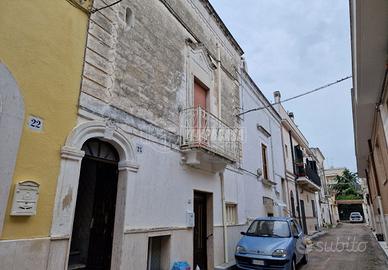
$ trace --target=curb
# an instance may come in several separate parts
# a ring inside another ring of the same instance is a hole
[[[307,236],[307,238],[310,238],[308,239],[313,240],[322,236],[323,236],[329,232],[326,230],[323,231],[317,232],[310,236]]]
[[[386,243],[384,242],[386,241],[383,241],[381,242],[377,240],[376,234],[375,232],[371,232],[373,236],[373,237],[377,243],[381,250],[385,255],[385,256],[388,261],[388,247]],[[383,246],[387,246],[386,248]]]

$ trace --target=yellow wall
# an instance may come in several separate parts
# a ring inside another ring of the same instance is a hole
[[[22,180],[31,179],[41,184],[37,211],[37,215],[32,217],[13,217],[9,215],[12,201],[14,185],[11,190],[2,238],[9,239],[37,237],[48,236],[50,231],[55,194],[60,162],[60,149],[71,129],[75,126],[79,93],[88,19],[87,14],[73,6],[65,0],[16,0],[12,1],[0,1],[0,61],[6,65],[15,78],[23,95],[25,106],[25,121],[13,180],[14,184]],[[44,120],[44,132],[34,132],[26,127],[26,123],[28,115],[36,115]]]

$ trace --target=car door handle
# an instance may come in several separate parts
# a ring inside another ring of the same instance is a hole
[[[205,238],[208,239],[213,236],[213,233],[209,235]]]

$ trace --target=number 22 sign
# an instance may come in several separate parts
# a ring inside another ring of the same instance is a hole
[[[41,118],[33,116],[30,116],[28,119],[28,127],[33,130],[36,131],[42,131],[43,129],[43,120]]]

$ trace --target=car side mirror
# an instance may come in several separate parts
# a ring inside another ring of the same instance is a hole
[[[299,234],[294,234],[294,238],[299,239],[300,238]]]
[[[241,232],[240,231],[241,235],[246,235],[246,232]]]

